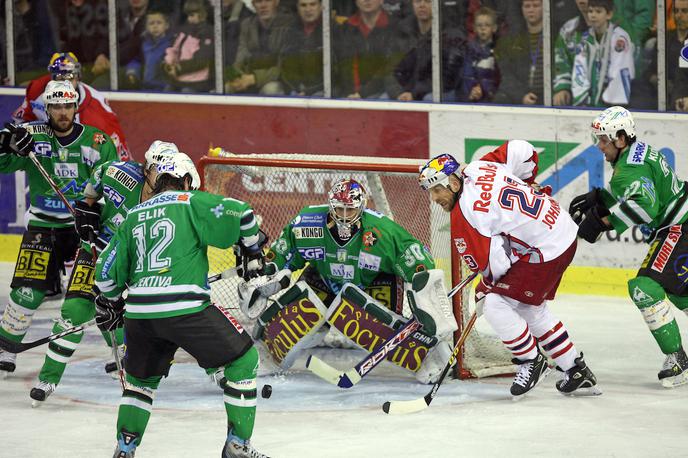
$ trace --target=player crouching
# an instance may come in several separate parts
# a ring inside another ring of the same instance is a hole
[[[550,369],[538,345],[564,370],[564,379],[557,382],[555,387],[563,394],[600,394],[595,377],[570,339],[566,327],[550,310],[546,301],[553,299],[564,272],[575,254],[577,226],[566,212],[560,210],[557,202],[544,193],[534,189],[537,170],[537,154],[533,146],[524,141],[517,140],[506,143],[480,159],[462,167],[452,155],[444,154],[433,158],[420,170],[419,185],[430,192],[431,199],[447,212],[451,212],[453,245],[471,270],[482,273],[482,280],[476,289],[477,309],[483,308],[485,317],[514,358],[513,363],[520,366],[510,390],[515,399],[527,393],[545,378]]]
[[[255,320],[254,337],[264,343],[275,362],[283,369],[289,368],[301,351],[320,344],[330,329],[335,329],[348,342],[370,353],[391,337],[409,318],[402,316],[403,300],[408,295],[415,315],[423,325],[423,332],[416,332],[387,357],[392,363],[412,372],[421,383],[433,383],[439,376],[451,353],[450,336],[457,327],[443,282],[443,272],[436,269],[432,257],[419,241],[393,220],[366,207],[368,195],[362,185],[353,179],[344,179],[335,183],[328,194],[329,204],[305,207],[283,230],[281,234],[272,244],[266,257],[270,262],[266,271],[278,272],[273,276],[253,280],[239,287],[242,309],[249,318]],[[304,268],[297,282],[289,288],[291,273]],[[278,292],[283,292],[275,301],[267,299]]]
[[[140,444],[152,410],[154,394],[163,376],[167,376],[176,350],[182,348],[195,358],[202,368],[221,367],[227,382],[224,387],[224,401],[228,424],[228,433],[222,453],[223,458],[260,458],[266,456],[257,452],[249,442],[253,431],[256,408],[256,377],[259,363],[258,354],[249,335],[233,317],[209,300],[207,246],[214,246],[224,250],[237,243],[258,269],[262,268],[262,256],[252,256],[261,252],[261,232],[250,205],[241,201],[190,189],[196,172],[192,161],[181,153],[157,166],[157,173],[151,178],[155,194],[151,199],[132,208],[97,262],[96,284],[101,293],[96,300],[98,326],[108,331],[124,323],[126,384],[119,407],[115,458],[131,458]],[[129,292],[125,301],[121,296],[126,288]]]

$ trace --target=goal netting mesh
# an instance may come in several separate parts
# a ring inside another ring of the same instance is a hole
[[[417,183],[419,160],[410,160],[294,154],[235,155],[223,152],[220,157],[204,157],[198,165],[204,184],[203,190],[248,202],[253,208],[261,227],[272,242],[304,206],[327,204],[327,194],[333,183],[342,178],[352,178],[363,184],[369,193],[368,207],[382,212],[400,224],[429,248],[435,260],[437,267],[444,270],[447,290],[460,281],[463,274],[457,261],[452,261],[449,215],[430,201],[428,193],[421,190]],[[466,342],[457,369],[457,375],[462,378],[512,373],[510,355],[485,323],[480,320]],[[221,280],[212,284],[212,299],[226,308],[246,327],[251,329],[253,325],[239,310],[236,290],[239,278]],[[231,250],[220,250],[210,247],[209,253],[212,276],[234,266],[234,256]],[[461,295],[455,296],[454,309],[460,327],[467,322],[472,311],[472,287],[466,287]],[[404,305],[404,316],[411,317],[411,312]]]

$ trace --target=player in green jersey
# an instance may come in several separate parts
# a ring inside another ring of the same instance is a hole
[[[239,286],[242,308],[249,317],[259,318],[254,336],[264,342],[273,359],[284,369],[292,365],[299,351],[320,344],[331,326],[344,336],[346,342],[371,351],[408,320],[402,314],[403,301],[417,274],[424,278],[432,272],[432,281],[425,280],[428,292],[438,285],[440,293],[431,295],[432,307],[448,303],[443,283],[443,272],[436,269],[432,256],[415,237],[391,219],[366,207],[367,193],[361,184],[352,179],[342,179],[329,190],[329,204],[305,207],[284,229],[271,246],[266,256],[270,263],[266,271],[280,271],[271,281],[256,280]],[[450,348],[445,339],[457,327],[453,314],[448,312],[438,319],[432,311],[436,332],[417,334],[421,342],[410,345],[419,352],[413,355],[414,361],[395,360],[396,364],[414,372],[419,381],[427,383],[440,373],[449,357]],[[270,306],[262,290],[276,291],[270,286],[305,267],[298,282],[277,300],[277,306]],[[292,310],[301,310],[296,316],[292,316]],[[304,307],[303,298],[310,304]]]
[[[100,329],[111,330],[124,321],[126,385],[119,408],[115,457],[131,457],[141,442],[152,408],[153,396],[163,376],[167,376],[176,350],[181,347],[195,358],[202,368],[222,367],[224,371],[224,400],[228,423],[228,434],[222,457],[263,457],[250,444],[255,419],[258,354],[250,337],[233,316],[210,302],[210,289],[207,278],[209,268],[207,246],[225,249],[237,244],[246,263],[248,277],[263,270],[262,245],[266,242],[250,206],[244,202],[190,189],[194,172],[193,162],[183,160],[180,153],[157,167],[157,174],[152,180],[155,196],[132,208],[96,264],[96,284],[101,294],[96,300],[96,315]],[[128,289],[126,300],[120,297]]]
[[[614,169],[608,189],[597,189],[573,199],[569,211],[579,225],[578,235],[591,243],[596,242],[603,231],[615,230],[619,235],[632,226],[638,225],[651,246],[636,276],[628,282],[628,293],[638,308],[666,359],[658,376],[663,386],[672,387],[688,382],[688,358],[682,346],[680,332],[667,298],[680,310],[688,313],[688,223],[688,196],[685,182],[679,180],[662,153],[636,138],[635,124],[630,111],[616,105],[603,111],[592,123],[594,142]]]
[[[152,197],[153,190],[147,177],[150,173],[152,167],[162,163],[176,154],[181,154],[175,144],[156,140],[145,153],[145,165],[132,161],[113,161],[102,164],[94,170],[83,191],[83,200],[75,201],[75,227],[82,241],[78,251],[74,268],[70,277],[64,302],[61,307],[61,316],[54,325],[52,332],[56,333],[91,320],[95,313],[93,285],[94,281],[93,275],[95,267],[90,245],[93,236],[97,236],[94,241],[99,252],[105,247],[131,208]],[[44,363],[38,376],[38,382],[30,392],[34,407],[38,406],[54,392],[61,379],[67,364],[83,337],[83,331],[63,337],[49,343]],[[192,183],[192,189],[197,189],[200,185],[200,177],[196,174]],[[122,344],[122,329],[116,329],[117,346]],[[106,365],[106,372],[114,372],[117,365],[113,362]],[[103,334],[108,345],[112,345],[109,332]],[[102,198],[103,205],[97,202]]]
[[[65,272],[65,263],[72,264],[80,240],[73,227],[73,219],[67,207],[56,194],[28,156],[31,151],[68,200],[72,202],[79,198],[93,170],[105,162],[117,159],[116,147],[110,138],[100,130],[74,122],[77,108],[78,95],[69,81],[50,81],[43,95],[48,116],[48,122],[33,122],[16,126],[9,125],[0,134],[0,174],[24,170],[28,176],[30,200],[30,206],[27,216],[27,229],[23,236],[11,286],[9,301],[0,322],[0,335],[20,343],[30,326],[35,312],[46,296],[61,294],[61,272]],[[16,355],[0,350],[0,375],[6,375],[16,369]]]

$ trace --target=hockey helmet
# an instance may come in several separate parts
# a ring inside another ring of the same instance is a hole
[[[51,58],[48,66],[48,70],[51,74],[54,81],[59,76],[60,76],[70,79],[74,77],[81,77],[81,65],[75,55],[71,52],[67,52],[65,53],[54,53]]]
[[[331,215],[338,226],[350,227],[358,221],[366,207],[367,199],[367,193],[364,187],[358,181],[350,179],[342,179],[336,182],[328,193],[328,201]]]
[[[155,140],[145,153],[145,168],[146,170],[163,162],[173,156],[179,153],[179,150],[176,144],[159,140]]]
[[[46,107],[46,108],[51,105],[62,104],[71,104],[78,105],[79,95],[70,82],[66,81],[49,81],[43,94],[43,101]]]
[[[613,106],[606,109],[595,118],[591,125],[592,140],[596,144],[600,136],[606,136],[607,139],[612,142],[617,139],[617,135],[621,130],[630,138],[636,137],[635,124],[634,120],[630,112],[626,109],[620,106]]]
[[[157,182],[162,175],[170,175],[176,178],[182,178],[189,174],[191,178],[191,190],[197,190],[200,186],[200,177],[191,158],[186,154],[182,152],[177,152],[176,154],[168,156],[162,158],[161,162],[157,164],[157,174],[155,178],[155,183],[157,188]]]
[[[433,187],[440,185],[448,186],[450,176],[459,170],[460,164],[454,157],[449,154],[441,154],[433,158],[424,165],[419,168],[419,175],[418,180],[420,185],[424,190],[428,190]]]

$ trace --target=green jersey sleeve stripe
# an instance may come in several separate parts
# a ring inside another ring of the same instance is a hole
[[[203,304],[209,300],[186,301],[166,303],[156,303],[141,305],[134,305],[129,302],[131,298],[127,298],[126,305],[126,313],[148,314],[164,312],[177,311],[195,308],[202,306]]]
[[[628,200],[624,203],[629,207],[631,211],[641,219],[641,223],[649,223],[652,219],[645,209],[640,206],[636,201]],[[622,207],[623,209],[623,204]]]
[[[633,221],[625,214],[623,212],[620,208],[620,204],[618,203],[617,203],[609,209],[610,213],[615,216],[624,223],[626,227],[629,227],[634,225]]]
[[[628,216],[635,225],[642,224],[646,222],[641,215],[635,211],[640,207],[630,205],[630,201],[620,203],[619,210]]]

